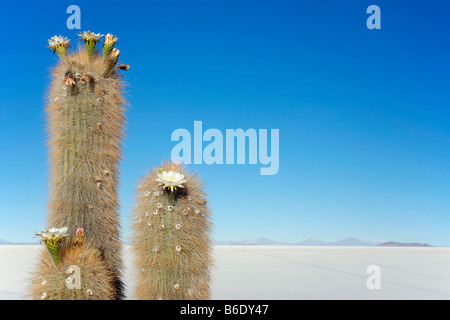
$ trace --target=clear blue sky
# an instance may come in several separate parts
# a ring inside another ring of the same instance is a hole
[[[450,3],[446,1],[367,1],[363,0],[227,1],[204,0],[180,1],[78,1],[10,1],[3,3],[0,12],[1,47],[0,108],[0,238],[17,242],[33,242],[34,231],[44,229],[48,189],[48,164],[45,132],[44,93],[49,81],[49,69],[56,61],[46,47],[48,37],[62,34],[78,44],[77,30],[68,30],[66,8],[73,3],[81,7],[81,30],[118,34],[122,60],[132,66],[127,73],[129,110],[121,178],[120,200],[125,241],[128,236],[133,194],[138,176],[147,168],[169,157],[175,143],[170,140],[172,131],[178,128],[193,130],[194,120],[202,120],[204,128],[231,129],[280,129],[280,170],[275,176],[259,176],[260,165],[195,165],[205,182],[215,223],[214,239],[221,240],[267,237],[279,241],[296,242],[310,237],[332,242],[348,236],[366,239],[425,242],[435,245],[450,245],[450,28],[448,22]],[[366,9],[371,3],[381,7],[381,30],[368,30]]]

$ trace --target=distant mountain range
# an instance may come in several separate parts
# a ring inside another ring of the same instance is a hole
[[[432,246],[426,243],[404,243],[389,241],[390,242],[385,242],[379,245],[382,246],[389,246],[412,247],[430,247]]]
[[[0,239],[0,245],[23,245],[38,244],[38,242],[32,243],[17,243],[9,241],[2,239]]]
[[[214,244],[219,245],[283,245],[287,246],[291,245],[304,246],[431,246],[427,244],[413,243],[406,243],[396,242],[381,240],[363,240],[352,237],[348,237],[338,241],[328,242],[320,240],[312,239],[307,239],[303,241],[294,243],[280,242],[265,238],[254,238],[241,241],[218,241]]]

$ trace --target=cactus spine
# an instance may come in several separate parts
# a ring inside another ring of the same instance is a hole
[[[121,158],[121,144],[125,120],[123,90],[124,84],[118,70],[127,70],[129,65],[117,65],[120,52],[113,48],[117,38],[108,34],[104,45],[107,49],[103,55],[94,49],[101,35],[87,31],[81,34],[87,49],[80,49],[72,53],[68,53],[69,42],[67,38],[56,36],[49,40],[49,48],[60,57],[60,62],[52,69],[47,108],[51,171],[49,209],[47,217],[47,225],[60,227],[67,226],[69,235],[63,243],[60,252],[61,267],[57,268],[48,261],[48,252],[44,252],[37,273],[40,277],[47,274],[51,279],[43,281],[55,284],[52,279],[60,277],[68,263],[76,264],[79,254],[86,256],[84,265],[87,269],[83,274],[95,273],[98,277],[98,282],[93,276],[91,285],[93,294],[87,296],[69,291],[63,286],[45,297],[66,299],[79,298],[112,298],[117,299],[122,297],[121,271],[122,267],[119,218],[118,187],[119,162]],[[77,246],[75,230],[80,227],[84,228],[86,240],[82,246]],[[101,288],[102,294],[96,296],[94,288]],[[106,293],[108,286],[112,294]],[[110,284],[100,283],[109,280]],[[97,263],[99,270],[94,270]]]
[[[135,290],[135,298],[141,300],[159,299],[170,300],[210,299],[210,269],[212,265],[212,251],[210,235],[211,223],[209,210],[206,205],[205,195],[200,182],[196,175],[186,171],[184,167],[173,163],[165,163],[160,167],[153,170],[140,180],[137,193],[137,202],[134,209],[133,226],[133,247],[137,272],[137,284]]]

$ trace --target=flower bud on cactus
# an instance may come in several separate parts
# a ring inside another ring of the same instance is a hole
[[[84,228],[80,227],[79,227],[76,232],[75,239],[74,238],[74,243],[78,245],[83,245],[85,236],[85,232]]]
[[[181,165],[172,163],[165,163],[160,167],[153,170],[140,180],[137,193],[137,203],[134,209],[133,238],[134,242],[135,266],[138,272],[135,294],[136,299],[210,299],[210,294],[209,282],[212,263],[212,251],[210,235],[211,222],[209,210],[206,205],[206,198],[199,180],[195,175],[185,170]]]
[[[115,36],[109,33],[107,35],[106,33],[105,40],[103,46],[103,55],[104,57],[108,57],[113,49],[115,45],[115,44],[118,40],[119,39]]]
[[[103,75],[106,77],[107,76],[114,70],[114,68],[118,62],[118,60],[120,55],[120,51],[118,49],[114,48],[111,53],[107,58],[106,62],[107,66],[106,67]],[[128,70],[128,68],[125,69]]]

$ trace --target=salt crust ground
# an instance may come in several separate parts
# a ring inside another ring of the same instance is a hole
[[[212,274],[212,299],[236,300],[245,299],[273,299],[277,300],[326,299],[450,299],[450,248],[378,247],[312,247],[290,246],[216,246],[214,250],[216,265]],[[0,245],[0,299],[24,299],[27,283],[26,279],[33,268],[40,245]],[[133,299],[132,292],[134,279],[132,265],[132,254],[129,246],[124,246],[126,294],[128,299]],[[366,283],[369,276],[366,269],[371,265],[379,266],[381,273],[381,289],[368,289]]]

